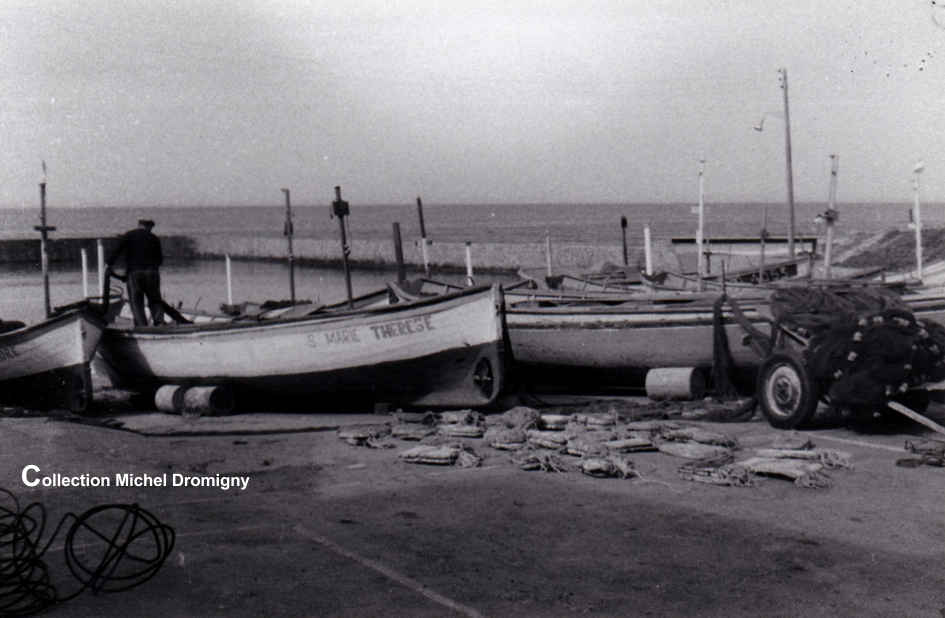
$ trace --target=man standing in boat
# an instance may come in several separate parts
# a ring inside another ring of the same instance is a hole
[[[136,228],[125,233],[117,246],[106,261],[108,271],[112,273],[112,266],[123,255],[127,266],[126,277],[130,303],[136,327],[149,324],[144,309],[144,299],[146,295],[154,325],[164,324],[164,302],[161,297],[159,269],[163,262],[163,256],[160,239],[151,231],[155,224],[151,219],[140,219]]]

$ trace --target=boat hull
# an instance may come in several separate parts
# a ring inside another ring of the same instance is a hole
[[[628,300],[616,306],[569,301],[554,305],[548,298],[529,303],[509,304],[506,313],[509,339],[513,358],[526,376],[543,380],[593,381],[600,385],[628,386],[641,380],[649,368],[694,367],[709,368],[713,365],[715,330],[711,303],[695,301],[693,305],[638,303]],[[763,360],[752,348],[744,330],[727,310],[722,312],[722,323],[734,366],[751,374]],[[945,325],[945,297],[937,293],[902,297],[916,317]],[[754,299],[738,301],[748,321],[765,334],[771,333],[767,304]]]
[[[323,393],[366,393],[381,401],[439,407],[477,407],[492,404],[503,386],[504,370],[501,291],[495,285],[412,303],[307,317],[175,327],[107,328],[101,351],[112,378],[121,384],[141,390],[167,384],[200,385],[229,385],[237,390],[296,396]]]
[[[92,399],[92,386],[89,364],[102,336],[104,325],[90,310],[77,309],[68,311],[31,326],[0,334],[0,401],[43,408],[64,407],[76,412],[84,412]]]
[[[657,367],[695,367],[712,365],[714,334],[712,309],[685,311],[637,311],[593,306],[573,309],[563,308],[509,309],[506,316],[512,353],[516,363],[536,365],[608,370],[647,369]],[[723,323],[734,363],[745,365],[757,364],[760,360],[749,346],[743,344],[744,332],[727,312],[723,316]],[[763,318],[753,310],[748,311],[749,320],[759,323]]]

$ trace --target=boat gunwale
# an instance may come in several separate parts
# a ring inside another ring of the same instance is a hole
[[[75,307],[53,315],[39,322],[8,331],[0,334],[0,344],[6,344],[5,339],[16,339],[20,341],[29,341],[44,334],[50,330],[61,326],[63,322],[68,322],[74,320],[84,320],[94,326],[104,329],[105,323],[96,313],[89,308],[83,307]]]
[[[159,339],[163,340],[186,337],[215,336],[222,336],[234,333],[279,328],[289,328],[310,323],[335,323],[360,318],[366,319],[389,314],[397,314],[434,305],[443,305],[445,310],[455,305],[457,300],[476,295],[492,295],[494,302],[499,300],[496,285],[482,285],[448,294],[389,305],[286,318],[250,319],[178,325],[170,325],[123,328],[109,325],[105,330],[109,337],[120,337],[124,339]],[[502,309],[498,307],[496,313],[500,313]]]

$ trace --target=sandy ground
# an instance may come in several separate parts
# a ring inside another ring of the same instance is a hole
[[[682,480],[676,472],[683,460],[660,453],[632,454],[642,479],[598,479],[571,472],[562,474],[522,471],[511,465],[509,454],[466,439],[485,460],[479,469],[401,463],[396,455],[416,443],[396,441],[396,449],[371,449],[342,443],[334,427],[390,419],[379,415],[299,415],[288,425],[245,417],[253,433],[241,433],[231,418],[215,435],[143,435],[131,431],[44,418],[0,418],[1,484],[25,501],[43,502],[53,524],[67,511],[79,512],[106,502],[136,502],[176,530],[177,539],[170,558],[155,578],[132,590],[111,594],[84,594],[49,611],[50,616],[560,616],[582,614],[612,616],[945,616],[945,468],[896,466],[905,441],[925,434],[923,429],[907,422],[876,434],[834,425],[806,432],[818,447],[843,449],[852,455],[855,469],[832,471],[833,488],[818,490],[800,488],[787,481],[766,478],[753,488],[718,487]],[[245,474],[251,478],[245,491],[210,488],[27,488],[21,482],[21,468],[32,463],[47,473]],[[782,434],[760,420],[742,423],[691,423],[735,436],[746,452]],[[46,557],[63,594],[75,588],[62,565],[58,539]],[[187,431],[188,419],[172,419]]]

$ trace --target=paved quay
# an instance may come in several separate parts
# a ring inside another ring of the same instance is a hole
[[[84,594],[53,609],[48,615],[77,616],[167,615],[172,616],[559,616],[568,614],[682,616],[939,616],[945,602],[942,584],[945,533],[943,468],[897,466],[905,441],[930,437],[923,429],[907,422],[874,433],[833,425],[802,432],[819,447],[842,449],[851,455],[854,469],[831,471],[833,487],[817,490],[800,488],[785,480],[767,479],[750,488],[719,487],[683,480],[676,472],[682,460],[660,453],[632,453],[640,479],[598,479],[571,472],[558,474],[518,470],[507,452],[492,450],[476,439],[462,440],[484,457],[481,467],[468,469],[403,463],[396,455],[417,443],[394,441],[394,448],[358,448],[339,440],[335,427],[390,421],[387,415],[308,414],[189,419],[125,412],[94,424],[47,418],[0,418],[1,486],[14,491],[22,502],[41,501],[54,525],[65,512],[80,512],[103,503],[136,502],[177,532],[171,557],[153,579],[136,588],[113,594]],[[26,465],[37,465],[41,474],[232,476],[249,477],[247,487],[25,487],[21,477]],[[691,423],[735,437],[746,451],[783,435],[758,419],[742,423]],[[56,550],[63,544],[57,539],[46,558],[63,595],[74,588]],[[143,435],[177,425],[182,427],[208,425],[196,435]]]

